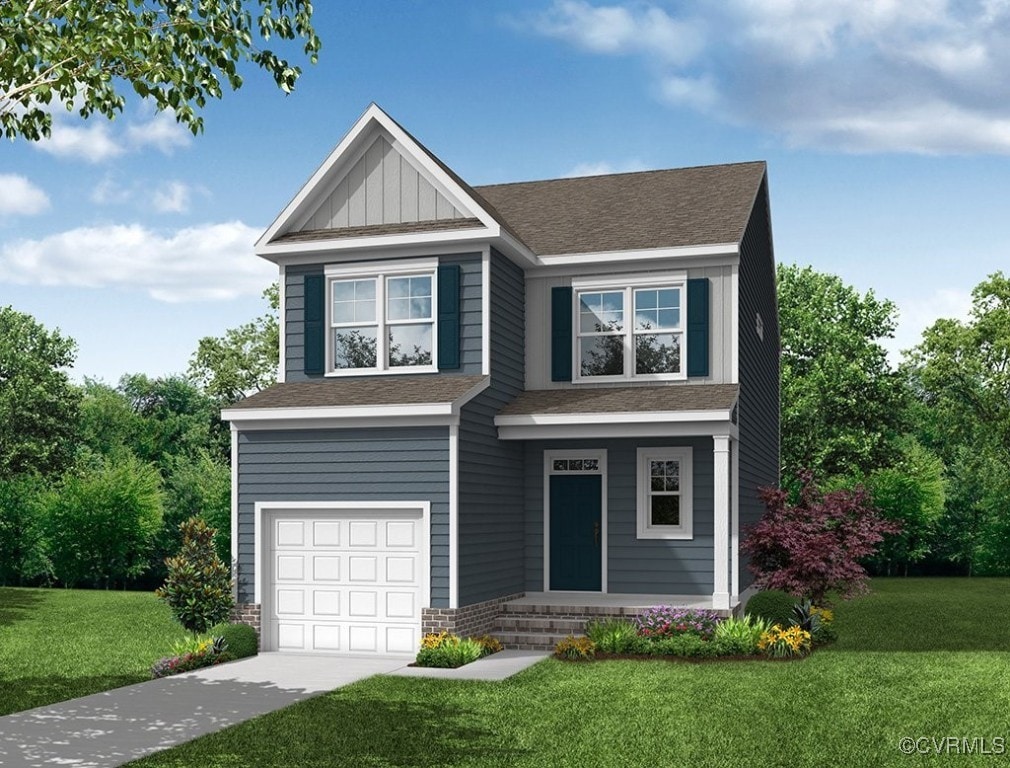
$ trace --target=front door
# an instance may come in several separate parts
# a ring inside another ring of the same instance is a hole
[[[571,475],[555,474],[550,477],[549,507],[550,521],[550,590],[600,591],[602,570],[602,475]]]

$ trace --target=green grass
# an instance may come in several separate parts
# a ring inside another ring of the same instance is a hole
[[[997,765],[1005,756],[956,754],[905,756],[898,748],[901,737],[1003,737],[1010,755],[1010,622],[1006,597],[1010,579],[949,580],[920,579],[875,581],[875,594],[838,606],[837,619],[842,638],[838,644],[797,662],[725,662],[613,661],[572,665],[550,659],[501,684],[378,677],[350,686],[131,764],[139,768],[198,766],[205,768],[287,766],[664,766],[842,766]]]
[[[150,665],[169,651],[171,643],[186,633],[172,619],[168,608],[150,593],[106,591],[0,588],[0,716],[149,679]]]

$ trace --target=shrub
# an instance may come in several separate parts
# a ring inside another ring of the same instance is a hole
[[[223,638],[206,638],[192,637],[176,642],[173,647],[173,652],[182,651],[173,656],[162,658],[152,666],[151,673],[153,679],[164,677],[222,663],[233,658],[229,652]]]
[[[661,637],[650,642],[648,652],[658,656],[697,657],[705,657],[718,655],[719,646],[712,642],[703,639],[700,635],[693,633],[681,633]]]
[[[793,608],[796,603],[796,598],[781,590],[766,590],[757,593],[750,598],[746,605],[745,613],[750,616],[766,620],[771,624],[778,624],[782,626],[788,626],[793,616]]]
[[[233,604],[230,585],[229,569],[220,559],[215,551],[214,538],[216,532],[201,517],[195,516],[180,525],[183,538],[183,544],[177,556],[165,560],[168,575],[163,586],[156,591],[157,596],[168,603],[176,619],[188,630],[196,634],[204,632],[210,627],[227,619]]]
[[[816,630],[812,634],[812,640],[814,645],[823,645],[837,640],[838,635],[834,625],[834,613],[829,609],[813,606],[810,611],[819,618],[819,624]]]
[[[636,630],[641,636],[651,638],[667,637],[673,634],[692,633],[704,638],[711,637],[720,618],[716,612],[708,610],[681,608],[660,605],[647,609],[636,620]]]
[[[415,662],[418,666],[446,668],[456,668],[477,660],[486,654],[484,647],[477,639],[462,639],[444,631],[438,634],[427,634],[422,639],[421,648],[417,654]]]
[[[490,635],[485,634],[485,635],[473,638],[474,641],[481,645],[483,654],[485,656],[493,654],[502,651],[504,647],[498,639]]]
[[[604,653],[612,653],[617,654],[638,652],[642,647],[636,626],[629,621],[618,619],[609,619],[607,620],[596,620],[588,622],[586,628],[586,636],[594,642],[597,650]]]
[[[768,621],[759,617],[747,615],[742,618],[729,618],[720,622],[714,633],[713,642],[719,644],[721,655],[750,655],[758,652],[758,643],[763,633],[767,631],[771,625]]]
[[[589,660],[595,657],[596,649],[595,643],[587,637],[575,637],[570,635],[556,644],[554,653],[557,658],[575,661],[585,660]]]
[[[211,628],[208,633],[213,637],[223,637],[227,645],[227,650],[232,657],[237,659],[256,655],[258,651],[258,638],[254,629],[250,625],[235,623],[221,623]]]
[[[804,656],[811,651],[811,634],[797,626],[791,626],[786,629],[776,625],[762,635],[757,648],[774,658],[783,658]]]

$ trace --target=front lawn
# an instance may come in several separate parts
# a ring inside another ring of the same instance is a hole
[[[549,660],[501,684],[378,676],[131,764],[141,768],[195,766],[218,768],[237,766],[666,766],[835,766],[992,765],[1006,757],[978,752],[997,748],[1001,737],[1010,755],[1010,608],[1006,596],[1010,579],[876,580],[874,595],[838,606],[837,621],[842,641],[804,660],[731,662],[609,661],[582,665]],[[905,755],[898,749],[901,738],[936,738],[943,755]],[[976,738],[974,755],[954,754],[945,737]]]
[[[0,716],[149,679],[151,664],[168,652],[172,642],[186,633],[173,621],[167,607],[148,592],[139,592],[0,588]]]

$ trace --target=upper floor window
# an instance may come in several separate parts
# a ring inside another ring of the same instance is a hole
[[[434,370],[435,317],[434,270],[419,273],[340,276],[332,275],[329,280],[330,314],[329,370],[334,374],[373,372],[424,372]]]
[[[685,377],[684,280],[666,279],[660,282],[650,279],[648,285],[598,288],[594,285],[581,288],[574,286],[576,301],[575,346],[576,380],[597,379],[669,379]]]

